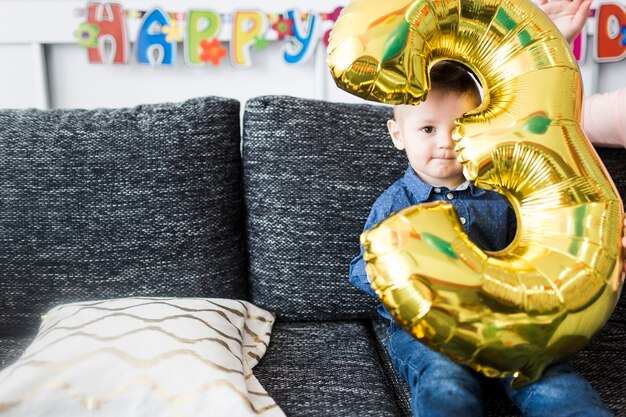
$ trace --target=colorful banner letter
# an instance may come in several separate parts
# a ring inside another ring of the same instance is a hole
[[[128,60],[128,52],[129,48],[125,25],[124,11],[121,5],[117,4],[110,4],[90,3],[88,7],[87,18],[88,23],[99,26],[97,47],[88,48],[88,58],[90,63],[126,63]]]
[[[144,16],[138,36],[136,45],[138,62],[144,64],[150,64],[154,66],[162,65],[172,65],[175,63],[177,47],[176,41],[168,42],[164,33],[162,33],[162,28],[171,24],[171,18],[159,8],[155,8]]]
[[[252,65],[250,54],[250,48],[257,42],[257,38],[264,36],[268,26],[267,18],[265,14],[257,11],[236,11],[233,16],[232,25],[231,52],[230,56],[232,65],[236,68],[246,68]]]
[[[321,24],[322,20],[318,14],[309,13],[306,19],[306,25],[302,20],[299,13],[294,9],[287,11],[288,17],[293,20],[294,24],[293,29],[293,35],[290,39],[290,41],[283,49],[283,58],[286,63],[293,64],[304,63],[309,59],[315,49],[320,36]]]
[[[205,65],[207,61],[200,58],[203,50],[202,43],[215,37],[217,37],[221,24],[220,16],[216,12],[205,10],[188,10],[186,22],[186,34],[184,42],[184,54],[186,63],[190,66],[197,65]]]
[[[579,65],[583,65],[585,61],[587,53],[587,33],[584,27],[582,32],[577,36],[571,46],[575,57]]]
[[[599,10],[597,14],[596,49],[595,57],[597,62],[607,62],[618,61],[622,59],[626,56],[626,45],[625,41],[626,27],[626,13],[621,5],[610,3],[600,4]]]

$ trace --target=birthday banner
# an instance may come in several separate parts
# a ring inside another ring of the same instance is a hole
[[[594,51],[594,59],[598,62],[613,62],[622,60],[626,55],[626,10],[622,4],[606,3],[600,5],[597,11],[596,16],[597,23],[596,28],[596,39]],[[596,13],[595,9],[592,13]]]
[[[182,12],[165,11],[158,7],[148,10],[124,9],[122,5],[114,3],[89,3],[81,12],[86,20],[79,25],[74,34],[79,44],[87,49],[89,62],[127,64],[131,53],[131,43],[127,29],[130,22],[137,28],[136,33],[132,33],[134,42],[134,58],[137,63],[155,66],[176,64],[178,47],[182,42],[184,62],[189,66],[219,65],[228,55],[233,68],[247,68],[252,66],[251,49],[264,50],[270,41],[281,41],[285,43],[281,51],[281,59],[288,65],[301,64],[309,60],[320,41],[328,46],[328,35],[342,8],[338,7],[327,13],[302,13],[296,8],[290,9],[281,14],[273,14],[255,10],[235,10],[231,13],[220,13],[210,10],[189,10]],[[621,61],[626,55],[626,10],[620,3],[605,3],[590,12],[595,17],[596,28],[593,46],[595,61],[599,63]],[[587,36],[579,35],[572,46],[577,60],[582,63],[588,48]]]
[[[127,30],[128,23],[134,20],[140,20],[134,44],[134,56],[137,63],[156,66],[176,64],[178,46],[182,42],[184,61],[189,66],[219,65],[229,54],[231,63],[235,68],[246,68],[252,66],[251,49],[264,50],[270,40],[285,41],[281,54],[285,64],[304,64],[311,56],[321,39],[327,46],[329,33],[342,8],[338,7],[328,13],[300,13],[296,8],[288,10],[283,14],[270,14],[254,10],[237,10],[227,14],[206,10],[188,10],[184,12],[167,12],[157,7],[147,11],[124,9],[122,5],[113,3],[89,3],[83,12],[86,19],[77,29],[74,34],[79,44],[87,49],[89,62],[127,64],[130,56],[130,42]]]

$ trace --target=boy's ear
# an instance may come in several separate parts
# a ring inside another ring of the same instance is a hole
[[[397,121],[393,119],[387,120],[387,128],[395,147],[399,150],[405,150],[404,140],[403,142],[402,132],[399,125]]]

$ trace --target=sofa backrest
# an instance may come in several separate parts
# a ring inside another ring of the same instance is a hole
[[[383,190],[402,174],[407,165],[405,157],[393,147],[385,128],[385,122],[391,115],[390,108],[371,104],[342,104],[280,96],[268,96],[251,99],[245,106],[243,126],[244,191],[248,215],[248,236],[250,295],[254,303],[278,313],[279,320],[342,319],[367,316],[373,314],[373,301],[352,287],[348,281],[349,262],[359,251],[359,236],[372,203]],[[626,149],[597,148],[622,197],[626,199]],[[612,318],[626,323],[626,301],[622,298]]]
[[[359,253],[359,237],[372,204],[379,194],[403,173],[407,165],[405,157],[394,148],[384,126],[391,113],[388,107],[369,104],[343,104],[281,96],[267,96],[252,99],[246,103],[243,121],[243,142],[244,190],[248,219],[249,283],[251,300],[255,303],[277,313],[280,320],[340,319],[370,317],[375,313],[373,299],[352,287],[348,280],[349,261]]]
[[[41,315],[56,303],[127,296],[207,296],[246,298],[243,204],[241,181],[239,103],[231,99],[208,97],[179,103],[147,105],[124,109],[73,110],[0,110],[0,333],[30,332],[39,323]]]

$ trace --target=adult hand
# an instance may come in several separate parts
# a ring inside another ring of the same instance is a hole
[[[582,29],[588,16],[592,1],[593,0],[539,0],[537,4],[540,9],[553,21],[569,43],[572,43],[578,34]]]

